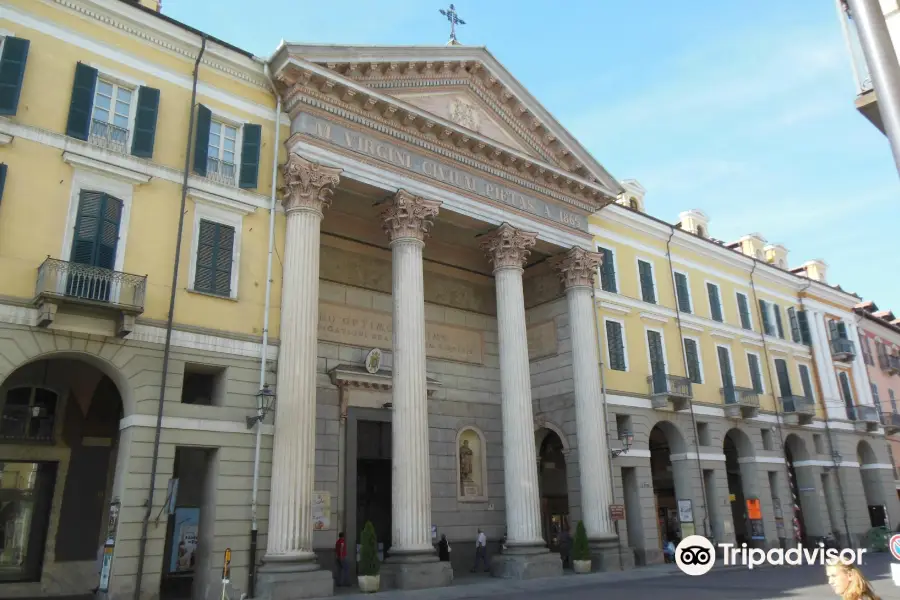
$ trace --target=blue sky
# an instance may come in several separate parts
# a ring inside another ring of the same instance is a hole
[[[486,46],[617,179],[637,178],[647,190],[647,212],[672,222],[683,209],[700,208],[710,216],[711,236],[730,241],[752,231],[788,248],[791,266],[815,257],[829,263],[829,281],[887,308],[900,309],[900,255],[890,240],[895,239],[900,185],[886,138],[854,109],[855,83],[832,0],[758,0],[753,2],[564,0],[550,2],[498,0],[460,1],[455,6],[467,24],[458,32],[461,43]],[[447,4],[417,0],[330,0],[319,2],[286,0],[163,0],[164,13],[261,56],[269,56],[280,41],[355,44],[444,44],[448,39],[448,24],[437,11]]]

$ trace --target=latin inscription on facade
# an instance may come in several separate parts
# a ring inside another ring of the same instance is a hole
[[[320,302],[319,313],[318,338],[325,341],[356,346],[380,348],[390,350],[392,345],[392,315],[385,313]],[[426,355],[430,357],[468,363],[483,364],[483,335],[476,331],[433,323],[426,323],[425,331],[426,341]]]
[[[463,190],[582,231],[589,231],[586,216],[576,214],[562,207],[480,177],[449,166],[366,135],[361,134],[340,125],[306,113],[300,113],[294,121],[294,131],[300,131],[328,141],[336,145],[380,160],[390,165],[414,172]]]
[[[531,327],[527,329],[527,339],[529,356],[529,360],[533,360],[557,354],[558,352],[557,330],[555,322],[551,320]]]

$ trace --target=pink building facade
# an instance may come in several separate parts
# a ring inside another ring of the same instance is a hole
[[[894,477],[897,487],[900,488],[900,407],[900,347],[900,320],[891,311],[879,309],[872,301],[862,303],[855,308],[858,318],[858,329],[860,337],[860,346],[866,366],[875,405],[880,409],[889,456],[894,468]]]

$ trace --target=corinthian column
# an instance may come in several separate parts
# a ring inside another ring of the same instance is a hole
[[[538,480],[535,457],[534,427],[523,288],[523,265],[537,239],[537,233],[524,232],[504,223],[483,240],[482,245],[492,263],[495,280],[501,377],[501,405],[503,436],[505,497],[508,553],[493,557],[491,565],[494,576],[528,578],[561,574],[561,563],[558,556],[547,554],[541,530]]]
[[[609,516],[610,488],[609,452],[599,370],[599,350],[595,324],[595,308],[592,296],[594,277],[602,259],[601,255],[574,247],[555,263],[566,292],[571,340],[575,396],[577,442],[582,500],[582,517],[588,537],[595,546],[611,547],[616,553],[614,566],[618,567],[618,540],[612,532]],[[600,552],[594,556],[595,568],[610,567],[614,564],[606,564],[604,553]]]
[[[317,337],[319,282],[320,224],[334,188],[339,181],[340,170],[320,166],[292,153],[283,169],[283,204],[286,214],[285,254],[283,264],[280,341],[277,375],[277,407],[272,465],[271,497],[269,507],[268,543],[264,569],[260,571],[260,591],[278,596],[278,591],[268,589],[294,585],[289,583],[290,573],[316,570],[312,545],[311,503],[314,484],[315,450]],[[330,577],[298,588],[294,596],[307,597],[319,595],[326,586],[332,594],[330,573],[318,571]]]

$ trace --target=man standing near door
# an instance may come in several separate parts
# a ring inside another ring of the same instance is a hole
[[[479,559],[486,573],[490,570],[487,562],[486,553],[486,544],[487,542],[485,533],[479,528],[476,540],[475,562],[472,571],[473,573],[477,571],[479,566]]]
[[[335,547],[336,580],[336,584],[339,588],[347,585],[348,574],[347,553],[347,545],[343,532],[340,532]]]

